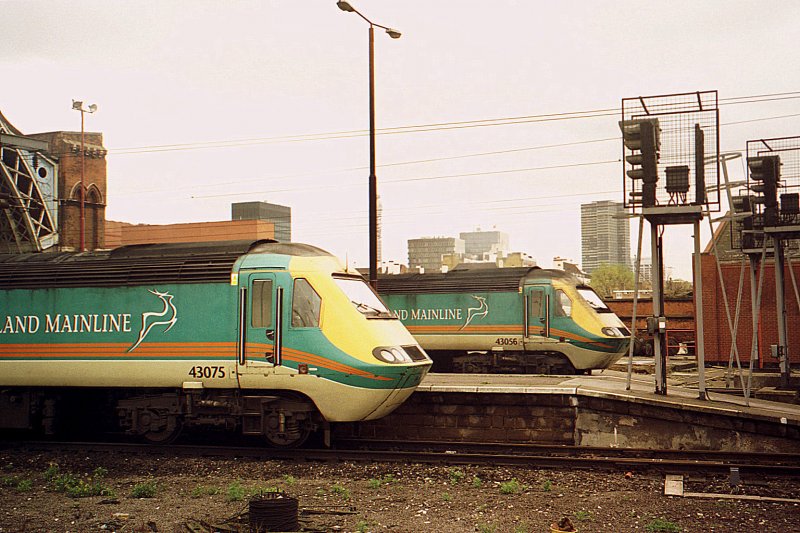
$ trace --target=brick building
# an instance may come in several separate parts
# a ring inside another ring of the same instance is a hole
[[[106,221],[106,231],[105,240],[107,248],[113,248],[126,245],[158,243],[201,242],[207,242],[229,240],[249,240],[274,239],[275,233],[274,223],[262,220],[239,220],[235,221],[226,221],[156,225],[144,224],[132,224],[123,222],[111,221]]]
[[[58,178],[57,183],[59,248],[63,250],[76,250],[80,249],[81,233],[81,132],[62,132],[33,133],[29,137],[49,142],[50,152],[58,161]],[[84,250],[104,249],[106,195],[107,191],[106,156],[107,151],[103,146],[103,137],[101,133],[84,132],[83,178],[84,200]]]
[[[731,233],[727,220],[719,226],[714,236],[719,262],[732,321],[736,314],[736,303],[742,278],[740,315],[737,331],[737,348],[742,365],[749,365],[753,336],[753,318],[749,264],[745,256],[731,245]],[[732,342],[725,306],[725,301],[717,267],[718,262],[710,244],[701,256],[703,293],[705,361],[728,364]],[[777,366],[778,360],[770,355],[770,345],[778,344],[775,271],[773,260],[768,256],[763,268],[763,279],[759,323],[756,335],[759,351],[756,367]],[[785,305],[790,363],[800,363],[800,313],[789,269],[791,264],[795,279],[800,280],[800,256],[787,253],[788,259],[784,276]],[[756,278],[756,289],[760,272],[760,268]]]

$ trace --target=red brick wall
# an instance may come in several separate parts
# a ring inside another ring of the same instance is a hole
[[[263,220],[240,220],[238,221],[227,221],[157,225],[135,225],[121,222],[107,221],[105,238],[106,246],[110,248],[126,245],[156,243],[198,242],[209,241],[274,239],[274,224]]]
[[[719,279],[715,257],[710,254],[702,254],[703,296],[705,347],[705,360],[728,363],[732,342],[725,309],[723,292]],[[778,361],[770,355],[769,345],[778,344],[776,296],[774,265],[770,260],[764,266],[759,325],[757,337],[760,348],[757,367],[775,366]],[[742,365],[749,365],[753,336],[751,291],[749,265],[745,263],[737,337],[737,347]],[[790,362],[800,364],[800,314],[787,265],[784,283],[785,301]],[[732,320],[734,322],[742,263],[721,263],[721,269]],[[800,265],[793,264],[795,276],[800,282]]]

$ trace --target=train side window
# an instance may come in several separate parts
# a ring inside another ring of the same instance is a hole
[[[294,287],[292,301],[292,327],[318,327],[320,320],[321,298],[307,280],[303,278],[298,278],[294,280]]]
[[[555,315],[558,316],[567,317],[571,316],[572,303],[570,299],[563,290],[556,290],[556,298]]]
[[[267,328],[271,326],[272,320],[272,280],[254,280],[252,286],[251,309],[251,325],[255,328]]]

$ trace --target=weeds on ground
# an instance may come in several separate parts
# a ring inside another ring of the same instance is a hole
[[[237,480],[229,485],[226,492],[226,500],[231,502],[236,501],[242,501],[246,497],[247,493],[246,489],[244,488],[239,480]]]
[[[579,510],[574,513],[575,520],[580,521],[588,521],[592,519],[591,514],[590,512],[583,510]]]
[[[381,478],[371,478],[368,482],[368,486],[372,489],[378,489],[381,485],[386,484],[397,483],[398,481],[393,474],[386,474]]]
[[[552,489],[553,484],[551,480],[545,480],[542,485],[542,490],[545,492],[550,492]]]
[[[290,475],[284,475],[283,478],[284,482],[288,485],[293,485],[296,483],[296,479],[294,476]]]
[[[451,484],[457,484],[461,482],[465,476],[465,473],[460,468],[452,467],[448,469],[449,480]]]
[[[339,484],[335,484],[331,487],[330,492],[337,495],[342,499],[346,501],[350,499],[350,491],[346,488]]]
[[[443,501],[447,502],[451,502],[453,499],[452,495],[450,493],[446,492],[444,492],[441,497]]]
[[[645,525],[645,530],[649,533],[679,533],[684,530],[678,525],[672,522],[662,518],[655,518]]]
[[[213,496],[220,493],[221,490],[217,487],[196,486],[192,491],[191,496],[193,498],[199,498],[205,496]]]
[[[32,480],[20,478],[17,476],[4,476],[0,482],[4,487],[12,488],[18,492],[27,492],[33,489],[33,484]]]
[[[155,480],[151,479],[149,480],[135,484],[131,491],[131,497],[139,499],[140,498],[155,498],[157,491],[157,484]]]
[[[522,489],[522,487],[518,481],[513,477],[512,480],[505,482],[501,482],[500,487],[500,492],[503,494],[515,494],[519,493]]]
[[[483,483],[481,479],[477,476],[473,476],[471,483],[472,487],[475,488],[481,488]]]
[[[107,473],[107,469],[100,467],[96,468],[92,473],[84,479],[71,473],[61,473],[58,464],[50,464],[44,473],[44,478],[56,492],[64,492],[69,496],[75,498],[98,496],[114,496],[113,491],[104,483],[103,479]]]
[[[492,524],[488,524],[482,523],[478,525],[478,531],[481,533],[493,533],[497,530],[497,526]]]
[[[367,521],[363,520],[360,520],[356,525],[356,531],[359,533],[366,533],[369,529],[369,525]]]
[[[519,524],[516,525],[514,529],[514,533],[531,533],[534,531],[532,527],[528,523],[523,521]]]

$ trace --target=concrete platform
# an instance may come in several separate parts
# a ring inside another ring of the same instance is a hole
[[[565,394],[622,400],[672,408],[678,406],[683,409],[719,415],[766,420],[782,424],[800,425],[800,405],[753,398],[748,399],[732,394],[709,392],[706,400],[699,399],[699,389],[679,386],[680,379],[668,379],[667,395],[656,394],[653,376],[632,375],[630,390],[627,390],[627,374],[619,371],[607,370],[592,376],[546,376],[459,374],[428,374],[419,387],[418,391],[437,392],[507,393],[528,394]]]
[[[706,400],[699,399],[698,389],[677,384],[698,379],[690,374],[670,378],[667,395],[655,394],[653,376],[633,374],[630,389],[626,389],[627,373],[607,370],[592,376],[553,376],[454,374],[429,374],[408,401],[387,417],[372,422],[340,425],[334,433],[344,436],[405,440],[445,440],[553,444],[663,449],[729,450],[800,453],[800,405],[712,392]]]

